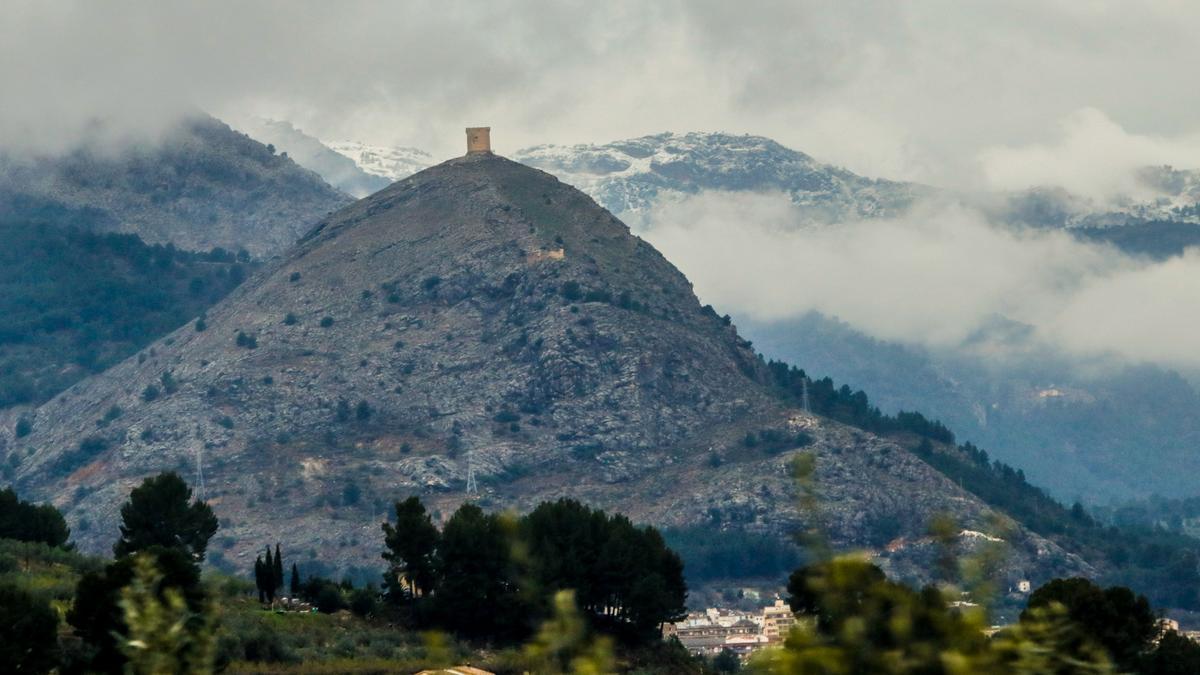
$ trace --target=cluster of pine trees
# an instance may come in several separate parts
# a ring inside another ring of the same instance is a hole
[[[872,406],[866,392],[854,391],[847,385],[837,386],[831,378],[811,379],[804,370],[780,361],[769,361],[766,365],[771,378],[771,383],[779,396],[795,404],[801,404],[806,398],[813,412],[847,424],[879,434],[906,432],[941,443],[953,444],[956,440],[953,432],[938,420],[930,420],[920,413],[902,411],[893,416],[883,414],[877,407]]]
[[[37,505],[21,500],[10,487],[0,491],[0,539],[10,539],[28,542],[40,542],[52,546],[65,546],[70,536],[70,530],[60,512],[50,504]]]
[[[625,516],[607,514],[570,499],[544,503],[522,518],[487,513],[471,502],[459,507],[439,532],[417,497],[395,504],[396,523],[384,523],[386,549],[382,556],[390,563],[385,578],[386,598],[392,606],[402,609],[414,625],[438,627],[471,637],[509,641],[527,638],[554,610],[554,594],[561,589],[573,589],[578,606],[591,625],[633,643],[655,639],[661,623],[677,620],[685,614],[686,587],[681,559],[667,547],[657,529],[633,525]]]

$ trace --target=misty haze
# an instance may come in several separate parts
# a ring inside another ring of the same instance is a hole
[[[0,671],[40,673],[1134,673],[1200,673],[1200,125],[1190,66],[1200,61],[1200,8],[1180,3],[958,2],[410,2],[14,2],[0,16],[0,636]]]

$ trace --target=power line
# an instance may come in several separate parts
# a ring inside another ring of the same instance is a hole
[[[467,467],[466,490],[467,495],[478,495],[478,489],[473,460],[473,450],[469,450],[467,454]]]
[[[203,446],[198,446],[196,452],[196,465],[197,483],[199,490],[199,496],[201,501],[206,500],[206,492],[202,461]]]

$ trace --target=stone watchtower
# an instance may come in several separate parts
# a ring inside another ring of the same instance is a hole
[[[467,154],[491,153],[490,138],[490,127],[470,127],[466,128],[467,142]]]

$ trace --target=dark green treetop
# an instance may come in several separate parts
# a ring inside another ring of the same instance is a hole
[[[206,503],[192,499],[192,490],[176,472],[167,472],[147,479],[131,492],[129,500],[121,508],[122,523],[120,527],[121,537],[114,546],[114,554],[121,557],[155,546],[178,549],[186,553],[196,562],[203,561],[207,544],[218,528],[217,518]]]

